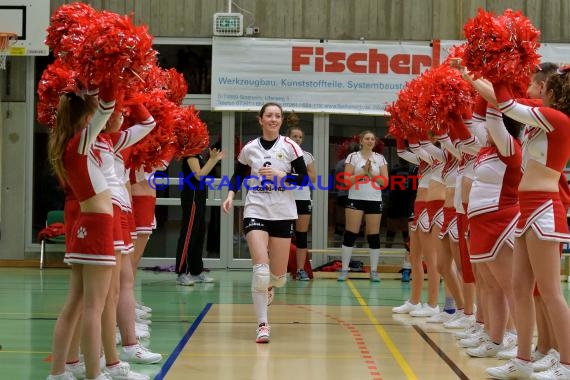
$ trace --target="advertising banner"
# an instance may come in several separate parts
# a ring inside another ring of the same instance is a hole
[[[268,39],[233,37],[213,37],[211,106],[213,110],[258,111],[265,102],[278,102],[288,111],[316,113],[386,115],[385,106],[396,99],[398,93],[406,83],[427,69],[444,61],[450,47],[464,42],[451,40],[428,42],[397,42],[335,41]],[[539,50],[543,60],[562,64],[570,62],[570,44],[542,44]]]
[[[211,103],[214,110],[258,111],[264,103],[272,101],[279,103],[287,110],[293,110],[297,112],[384,115],[386,105],[395,100],[398,92],[410,80],[434,64],[432,49],[429,42],[402,43],[398,42],[323,42],[311,40],[296,40],[214,37],[213,42]],[[439,58],[439,51],[436,55],[437,63]]]

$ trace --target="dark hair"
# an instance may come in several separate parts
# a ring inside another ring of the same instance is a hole
[[[534,81],[537,82],[546,81],[550,75],[554,74],[557,70],[559,66],[555,63],[549,62],[542,62],[536,66],[533,76]]]
[[[348,146],[346,155],[348,156],[348,155],[352,153],[357,152],[360,150],[360,145],[358,142],[352,141],[354,142],[350,142],[350,143]]]
[[[265,112],[266,108],[270,106],[274,106],[278,107],[281,111],[282,115],[283,114],[283,110],[281,105],[277,103],[271,102],[267,102],[269,103],[265,103],[260,110],[258,116],[261,118]]]
[[[504,114],[503,115],[503,123],[509,134],[515,138],[519,139],[520,137],[521,132],[524,126],[524,124],[511,118]]]
[[[290,137],[292,132],[295,130],[299,130],[304,136],[304,132],[299,125],[300,118],[293,112],[292,112],[288,115],[287,119],[287,123],[288,129],[286,133],[286,136]]]
[[[546,91],[553,91],[553,97],[550,106],[555,109],[559,110],[569,116],[570,116],[570,71],[557,71],[557,74],[551,75],[548,79],[546,83]]]

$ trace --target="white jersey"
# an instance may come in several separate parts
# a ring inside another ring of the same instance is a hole
[[[238,157],[240,163],[250,166],[251,170],[250,176],[244,184],[248,190],[244,210],[244,218],[255,218],[267,220],[289,220],[298,218],[295,202],[293,196],[293,190],[286,189],[286,187],[297,187],[293,184],[280,183],[274,178],[263,179],[259,174],[260,168],[268,166],[291,174],[291,162],[302,156],[303,150],[293,141],[289,137],[279,136],[277,140],[269,150],[264,149],[259,138],[248,142],[241,151]]]
[[[357,182],[350,187],[348,195],[349,199],[357,200],[378,201],[382,201],[382,194],[379,184],[373,185],[370,180],[367,182]],[[349,164],[354,167],[354,171],[353,175],[364,175],[364,171],[363,168],[368,160],[363,157],[360,151],[350,154],[346,159],[345,164]],[[380,175],[380,168],[388,164],[383,155],[373,152],[369,159],[371,162],[371,168],[370,173],[373,177]]]
[[[310,186],[303,186],[293,191],[294,199],[297,200],[306,200],[310,201],[311,199],[311,191]],[[307,167],[315,161],[314,156],[310,153],[304,150],[303,155],[303,156],[305,164]]]

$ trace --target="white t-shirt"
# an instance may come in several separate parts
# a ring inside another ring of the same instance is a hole
[[[375,201],[382,201],[382,192],[378,183],[373,185],[371,181],[365,182],[357,182],[350,187],[348,195],[349,199]],[[345,164],[350,164],[354,167],[354,171],[353,175],[364,175],[364,171],[363,168],[367,161],[362,155],[360,151],[349,154],[345,160]],[[373,152],[369,159],[371,162],[371,168],[370,173],[373,177],[380,175],[380,167],[387,165],[387,162],[383,155]]]
[[[303,155],[302,149],[288,137],[279,136],[277,140],[268,151],[261,145],[260,138],[248,142],[241,151],[238,157],[240,163],[250,166],[251,173],[244,183],[248,191],[246,197],[244,212],[244,218],[255,218],[267,220],[289,220],[298,218],[295,202],[293,196],[293,190],[287,190],[286,187],[298,187],[293,184],[282,183],[272,178],[263,179],[259,174],[260,168],[268,166],[291,174],[291,162]]]
[[[293,190],[294,199],[297,200],[311,200],[311,190],[310,186],[303,186],[299,188],[297,188],[294,192]],[[314,156],[310,153],[304,150],[303,155],[304,161],[306,166],[308,167],[309,165],[315,161]]]

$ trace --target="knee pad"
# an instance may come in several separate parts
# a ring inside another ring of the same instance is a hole
[[[270,277],[270,285],[278,288],[283,287],[286,283],[287,279],[287,275],[286,273],[282,275],[278,276],[271,273]]]
[[[304,249],[308,247],[308,237],[307,239],[308,233],[306,232],[301,232],[295,231],[296,244],[297,248]]]
[[[375,234],[373,235],[367,235],[367,238],[370,250],[371,249],[379,249],[380,247],[380,236],[379,234]]]
[[[268,264],[256,264],[253,266],[252,287],[252,292],[266,292],[269,287],[270,281],[270,272]]]
[[[357,234],[347,230],[345,230],[344,234],[343,241],[342,245],[348,247],[353,247],[357,237]]]

